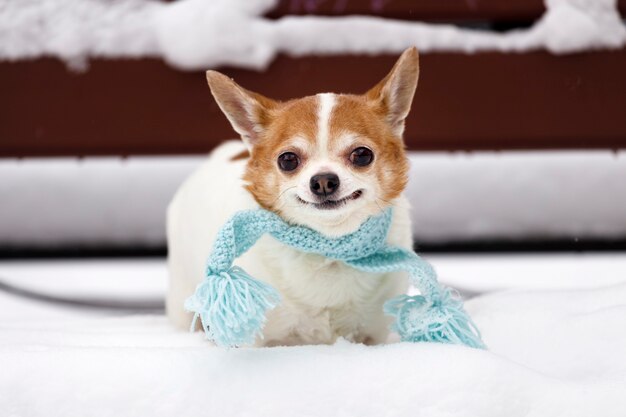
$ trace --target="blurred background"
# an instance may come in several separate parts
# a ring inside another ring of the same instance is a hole
[[[276,99],[289,99],[323,91],[362,93],[384,76],[402,50],[415,44],[421,52],[421,77],[405,137],[412,165],[408,194],[412,204],[416,248],[434,262],[444,280],[472,294],[503,288],[530,287],[574,287],[620,281],[626,272],[626,85],[626,1],[606,0],[195,0],[160,1],[150,0],[0,0],[0,275],[3,305],[16,307],[6,316],[42,313],[35,301],[16,301],[18,295],[66,305],[53,314],[70,314],[69,306],[97,307],[101,310],[159,311],[166,282],[165,209],[177,187],[221,141],[236,137],[210,95],[203,71],[218,68],[247,88]]]

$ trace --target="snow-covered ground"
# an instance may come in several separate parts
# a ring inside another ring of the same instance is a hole
[[[150,0],[26,0],[18,1],[0,0],[0,59],[16,60],[47,56],[59,57],[78,67],[84,66],[85,60],[91,57],[162,57],[173,66],[185,69],[204,69],[224,65],[261,69],[267,66],[278,53],[294,55],[356,53],[368,54],[395,53],[415,44],[421,51],[448,51],[467,52],[488,51],[519,52],[542,49],[557,53],[569,53],[592,49],[621,48],[626,44],[626,29],[617,10],[617,0],[545,0],[547,12],[532,28],[502,33],[464,29],[448,24],[431,24],[358,16],[337,18],[315,17],[287,17],[276,20],[265,19],[261,16],[277,4],[277,0],[181,0],[169,3]]]
[[[429,256],[445,282],[461,287],[466,294],[483,293],[468,300],[466,306],[482,331],[490,350],[484,351],[455,346],[434,344],[394,344],[372,348],[341,341],[333,346],[222,350],[209,346],[200,335],[172,329],[162,315],[124,315],[108,310],[97,311],[49,305],[0,293],[0,416],[108,416],[118,415],[155,416],[207,415],[212,416],[482,416],[568,416],[625,416],[626,403],[626,253],[601,255]],[[159,300],[166,286],[166,271],[163,259],[149,260],[105,261],[1,262],[0,275],[3,281],[48,294],[94,299],[133,300]]]

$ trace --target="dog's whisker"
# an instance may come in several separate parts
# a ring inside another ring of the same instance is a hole
[[[289,187],[284,190],[272,201],[271,205],[275,204],[286,192],[292,189],[298,187],[296,186],[293,186]]]
[[[408,209],[411,208],[407,205],[400,205],[396,203],[389,201],[379,197],[376,197],[377,200],[380,200],[390,206],[404,209]]]
[[[379,209],[381,213],[385,211],[384,210],[380,205],[377,200],[374,200],[375,203]]]

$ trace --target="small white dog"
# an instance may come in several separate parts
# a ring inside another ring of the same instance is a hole
[[[189,328],[192,316],[183,309],[184,301],[204,278],[205,266],[218,230],[236,211],[261,207],[279,214],[286,221],[308,227],[329,236],[337,236],[353,232],[370,216],[379,213],[390,206],[394,207],[393,221],[388,237],[390,244],[412,249],[411,228],[407,202],[402,194],[407,181],[408,164],[402,138],[405,119],[409,113],[419,74],[418,53],[414,47],[405,51],[387,76],[364,95],[320,94],[280,103],[244,89],[227,77],[215,71],[207,71],[207,77],[213,96],[243,141],[227,142],[214,151],[209,158],[179,189],[169,207],[167,219],[170,283],[167,299],[168,316],[177,326]],[[382,303],[408,290],[407,276],[402,272],[368,276],[337,261],[299,252],[266,235],[236,262],[251,275],[268,283],[281,293],[282,303],[268,314],[268,320],[256,344],[260,346],[333,343],[339,336],[359,343],[374,344],[386,342],[391,319],[383,314]]]

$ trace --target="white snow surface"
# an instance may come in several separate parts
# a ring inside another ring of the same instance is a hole
[[[515,30],[503,34],[459,28],[454,25],[399,21],[374,17],[355,16],[331,18],[306,16],[282,18],[274,21],[263,18],[262,14],[275,6],[277,0],[184,0],[168,3],[151,0],[0,0],[0,59],[14,60],[48,56],[60,57],[77,68],[83,67],[88,57],[162,57],[173,66],[182,69],[205,69],[226,65],[264,69],[279,52],[291,55],[358,53],[372,54],[395,53],[415,44],[422,52],[437,51],[473,52],[484,51],[519,52],[542,49],[557,53],[570,53],[593,49],[620,48],[626,44],[626,29],[617,10],[617,0],[546,0],[547,12],[534,26],[526,30]]]
[[[410,153],[411,169],[407,195],[412,208],[413,232],[419,242],[465,241],[478,239],[623,238],[626,234],[626,161],[623,152],[593,151],[542,152]],[[80,160],[65,158],[0,160],[0,245],[9,246],[101,245],[140,246],[162,246],[165,242],[165,209],[179,184],[203,161],[203,156],[187,157],[88,158]]]
[[[180,416],[185,415],[278,417],[309,416],[388,416],[575,417],[580,416],[623,417],[626,409],[626,255],[616,254],[589,260],[603,273],[612,276],[610,284],[577,270],[577,256],[543,257],[544,273],[539,266],[534,285],[507,280],[506,290],[489,293],[468,300],[465,305],[482,331],[489,350],[478,350],[452,345],[398,343],[373,348],[341,341],[333,346],[219,349],[205,342],[200,333],[192,334],[172,329],[163,316],[121,316],[50,306],[0,293],[0,414],[8,416]],[[69,291],[82,280],[94,283],[94,292],[110,294],[137,293],[141,286],[150,297],[164,289],[165,264],[155,261],[8,262],[0,263],[0,276],[45,291]],[[493,256],[466,258],[428,257],[446,280],[451,260],[498,286],[504,268],[492,268]],[[532,264],[537,258],[529,256],[497,258],[511,270]],[[561,266],[566,271],[559,281],[564,285],[544,285]],[[574,283],[586,277],[585,288],[568,284],[568,275]],[[470,280],[464,284],[469,290],[480,290]]]

